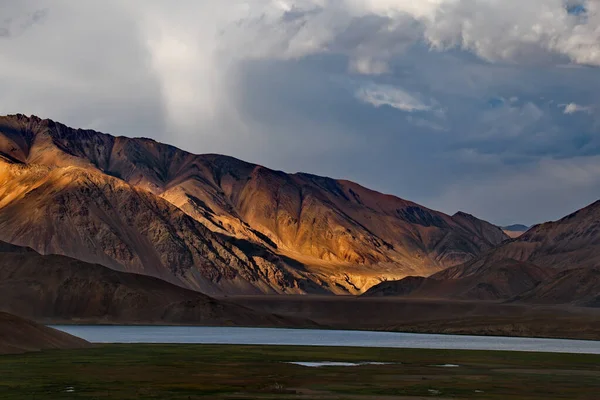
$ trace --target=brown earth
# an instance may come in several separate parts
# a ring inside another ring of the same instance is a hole
[[[285,318],[251,310],[238,305],[216,300],[200,293],[182,288],[153,277],[116,271],[100,265],[91,264],[63,256],[53,255],[40,255],[32,251],[25,252],[18,248],[13,252],[0,252],[0,310],[44,322],[55,322],[125,323],[130,324],[146,323],[211,325],[260,326],[312,326],[310,322],[292,318]]]
[[[84,340],[56,330],[21,318],[4,312],[0,312],[0,355],[5,354],[15,354],[27,352],[54,349],[74,349],[92,346]]]
[[[306,174],[288,174],[220,155],[195,155],[149,139],[116,137],[87,130],[75,130],[50,120],[15,115],[0,118],[0,240],[30,247],[43,254],[61,254],[119,270],[155,276],[185,287],[211,294],[300,293],[358,293],[383,280],[398,279],[408,275],[427,275],[468,260],[508,239],[501,229],[465,213],[450,216],[396,197],[375,192],[354,183]]]
[[[516,297],[514,301],[527,303],[550,304],[570,304],[578,306],[593,307],[600,307],[600,268],[579,268],[561,272],[552,278],[545,281],[531,290]]]
[[[368,290],[363,296],[407,296],[418,298],[462,299],[469,300],[507,300],[534,288],[540,283],[553,275],[545,269],[535,265],[510,259],[491,261],[483,257],[460,266],[452,267],[435,274],[428,278],[420,277],[408,277],[398,281],[383,282]]]
[[[600,340],[600,309],[578,307],[514,304],[506,304],[488,301],[467,301],[389,297],[321,296],[254,296],[232,297],[227,300],[257,310],[313,320],[319,324],[339,329],[382,330],[408,332],[535,337],[566,338]]]

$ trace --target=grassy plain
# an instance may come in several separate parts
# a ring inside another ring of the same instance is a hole
[[[0,399],[165,399],[356,399],[545,399],[597,399],[600,392],[600,356],[565,354],[477,351],[269,346],[190,345],[99,345],[91,349],[49,351],[19,355],[0,356]],[[362,362],[375,361],[392,364],[346,367],[307,367],[286,363],[291,361],[329,361]],[[450,363],[459,367],[442,366]]]

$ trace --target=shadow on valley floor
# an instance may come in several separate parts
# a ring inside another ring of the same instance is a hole
[[[564,306],[549,306],[514,304],[504,304],[496,302],[435,300],[427,299],[406,299],[389,297],[379,298],[359,298],[352,296],[242,296],[238,297],[227,297],[227,300],[259,311],[311,320],[321,325],[339,329],[355,329],[434,333],[564,338],[600,340],[600,309]]]

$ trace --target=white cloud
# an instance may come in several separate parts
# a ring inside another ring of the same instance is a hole
[[[564,109],[564,114],[574,114],[579,112],[583,112],[588,113],[592,111],[592,107],[579,105],[575,103],[571,103],[567,104],[564,104],[560,106],[565,108]]]
[[[287,7],[274,7],[272,3],[267,3],[263,12],[244,20],[240,26],[247,33],[253,31],[262,37],[261,42],[246,46],[246,51],[253,48],[263,54],[279,57],[296,57],[317,52],[342,51],[362,58],[371,56],[381,62],[395,51],[402,50],[402,46],[391,49],[383,44],[412,42],[423,39],[439,50],[457,47],[471,51],[487,60],[542,62],[560,63],[549,55],[563,56],[575,63],[600,66],[600,2],[588,2],[585,22],[579,16],[568,14],[564,0],[503,0],[422,0],[417,2],[405,0],[304,0],[286,2]],[[354,32],[358,35],[347,47],[336,47],[336,40],[352,28],[357,19],[375,15],[380,18],[378,28],[362,32],[369,35],[360,37],[361,31]],[[251,34],[247,38],[246,44],[257,37]],[[364,55],[366,43],[369,47]],[[252,8],[258,8],[254,2]]]
[[[600,65],[600,2],[587,2],[587,21],[568,14],[563,0],[478,0],[278,0],[180,1],[175,5],[154,1],[135,1],[123,2],[111,0],[92,5],[67,1],[32,0],[28,2],[4,3],[0,6],[1,15],[11,16],[11,25],[28,28],[29,24],[13,22],[30,19],[43,9],[43,28],[26,35],[20,29],[18,37],[3,42],[23,40],[53,49],[52,56],[64,53],[77,54],[80,47],[103,49],[120,48],[118,39],[112,40],[110,25],[111,16],[129,23],[146,45],[136,51],[147,51],[147,60],[138,60],[150,64],[162,90],[165,112],[176,126],[186,123],[180,129],[190,129],[203,120],[213,120],[224,112],[231,113],[230,72],[239,62],[249,59],[298,59],[308,55],[326,53],[347,56],[349,72],[377,76],[395,73],[391,61],[414,43],[424,41],[437,49],[460,48],[468,50],[487,60],[559,62],[547,59],[549,54],[567,57],[574,63]],[[51,67],[44,74],[55,74],[48,80],[73,83],[72,67]],[[106,31],[106,39],[99,36],[84,44],[88,30]],[[36,64],[30,55],[24,65],[9,67],[18,75],[21,67],[30,68]],[[62,44],[43,32],[48,29],[61,32]],[[4,44],[2,49],[7,59],[17,59],[3,48],[13,46]],[[85,33],[79,42],[79,35],[69,34],[76,31]],[[96,59],[96,69],[105,63]]]
[[[387,74],[391,72],[390,68],[387,62],[379,60],[375,60],[370,58],[355,58],[350,63],[350,71],[353,72],[366,75],[380,75]]]
[[[363,87],[358,90],[355,95],[360,100],[376,107],[385,106],[389,106],[405,112],[426,111],[431,110],[431,106],[425,104],[412,95],[397,87],[386,85],[369,84]]]

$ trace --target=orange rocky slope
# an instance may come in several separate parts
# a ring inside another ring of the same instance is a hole
[[[395,197],[375,192],[350,182],[304,174],[288,174],[220,155],[195,155],[149,139],[134,139],[69,128],[53,121],[18,115],[0,118],[0,240],[28,246],[43,254],[57,253],[121,270],[156,276],[174,283],[211,294],[284,293],[358,293],[384,279],[397,279],[414,274],[428,275],[446,267],[464,262],[508,238],[499,228],[461,212],[452,217]]]

